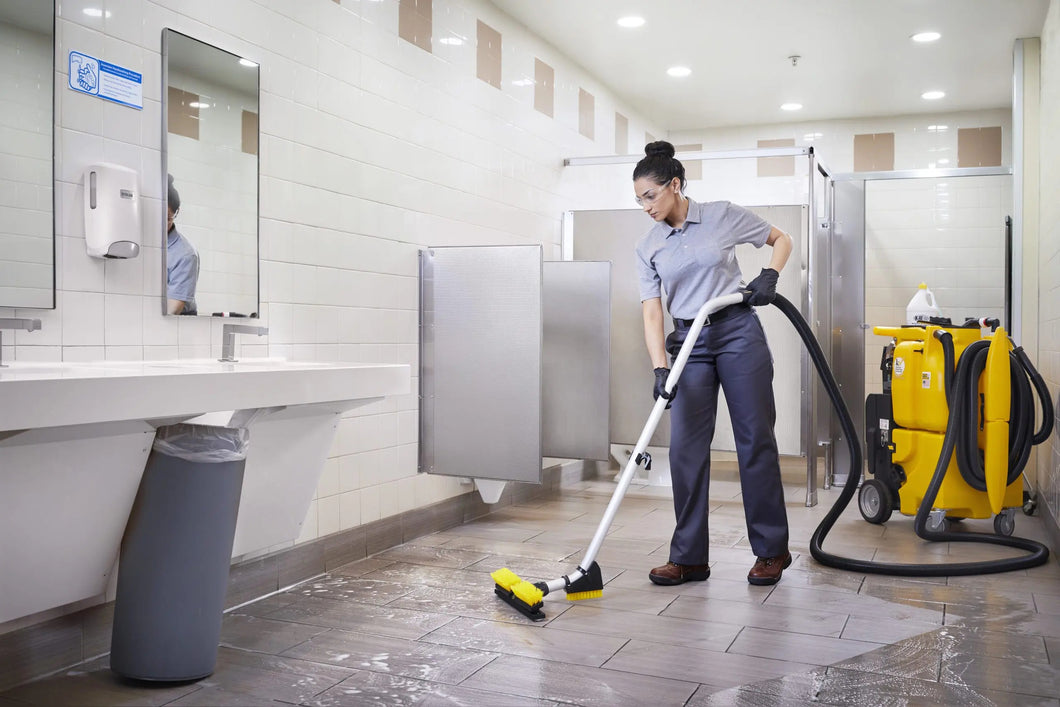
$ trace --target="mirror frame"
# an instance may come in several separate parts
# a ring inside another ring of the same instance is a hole
[[[163,206],[167,206],[169,153],[169,123],[168,117],[169,60],[170,54],[169,37],[176,35],[231,56],[237,61],[245,57],[169,27],[164,27],[161,34],[161,141],[160,149],[161,177],[160,201]],[[254,206],[255,266],[255,289],[256,309],[246,317],[261,320],[261,209],[261,132],[260,128],[261,90],[261,64],[256,62],[257,66],[255,78],[255,94],[258,106],[258,151],[256,155],[255,172],[256,189]],[[193,315],[169,315],[168,309],[167,216],[166,209],[162,207],[160,228],[161,270],[161,308],[163,316],[187,316],[213,318],[213,314],[200,311]]]
[[[51,7],[51,44],[49,54],[50,64],[48,68],[51,96],[48,140],[49,144],[49,151],[51,202],[51,278],[50,282],[51,302],[47,305],[0,302],[0,309],[32,309],[55,310],[57,306],[57,282],[59,222],[59,191],[57,187],[58,172],[56,164],[57,160],[56,144],[57,140],[57,119],[60,115],[59,96],[59,86],[56,77],[58,70],[56,59],[59,48],[57,39],[58,33],[58,14],[54,3],[49,3]]]

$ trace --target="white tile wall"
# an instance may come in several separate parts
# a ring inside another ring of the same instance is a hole
[[[140,260],[105,263],[85,256],[81,177],[84,166],[105,159],[139,169],[146,235],[162,224],[164,186],[161,175],[161,32],[166,26],[258,62],[261,66],[260,215],[262,314],[271,331],[266,342],[242,342],[240,355],[389,363],[418,364],[418,248],[427,245],[535,243],[558,255],[563,210],[626,206],[629,169],[605,177],[562,167],[564,157],[611,153],[614,128],[598,123],[594,142],[578,134],[577,93],[580,86],[595,96],[598,116],[628,115],[632,133],[659,132],[559,52],[483,0],[434,0],[434,52],[427,53],[397,37],[398,1],[318,0],[57,0],[56,155],[58,287],[57,310],[0,309],[0,315],[41,317],[44,331],[4,338],[4,359],[35,360],[165,359],[218,356],[221,323],[203,318],[161,316],[161,250],[146,237]],[[343,420],[299,541],[306,541],[466,492],[457,479],[417,474],[418,407],[415,378],[410,392],[361,408]],[[144,109],[140,112],[67,90],[64,59],[74,49],[143,73]],[[502,33],[505,56],[501,91],[475,78],[475,23],[480,18]],[[535,56],[557,69],[556,119],[549,119],[533,109],[533,91],[514,83],[532,72]],[[464,45],[442,45],[437,40],[449,34],[469,39]],[[106,17],[90,18],[81,9],[103,4]]]
[[[813,146],[820,159],[832,173],[837,174],[853,171],[853,135],[890,132],[895,134],[895,170],[957,167],[957,132],[959,128],[1002,126],[1002,164],[1011,166],[1011,111],[1007,109],[989,110],[858,119],[811,121],[795,123],[771,124],[698,131],[681,131],[671,135],[675,143],[702,143],[704,151],[754,148],[760,139],[794,138],[796,146]],[[734,161],[719,164],[735,165]]]

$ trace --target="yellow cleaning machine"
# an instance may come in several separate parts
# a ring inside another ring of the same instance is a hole
[[[996,534],[1009,537],[1014,531],[1016,510],[1022,507],[1030,515],[1035,507],[1024,493],[1021,477],[1033,444],[1041,443],[1050,434],[1044,423],[1039,435],[1033,435],[1034,403],[1029,379],[1033,381],[1047,410],[1048,391],[1022,349],[1014,345],[995,319],[968,320],[963,326],[953,326],[949,319],[933,317],[919,325],[873,328],[874,334],[893,338],[884,348],[881,363],[884,392],[866,397],[866,433],[869,479],[864,480],[858,496],[860,513],[871,523],[886,523],[896,506],[903,515],[917,516],[942,455],[944,440],[951,414],[955,416],[955,452],[950,458],[926,520],[929,532],[943,532],[950,521],[993,518]],[[962,399],[955,400],[956,382],[965,377]]]

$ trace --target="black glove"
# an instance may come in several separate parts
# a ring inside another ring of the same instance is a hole
[[[763,268],[760,274],[748,284],[748,289],[751,293],[747,303],[753,306],[761,306],[771,304],[776,296],[776,287],[779,276],[778,271],[770,268]]]
[[[670,369],[665,367],[654,368],[655,380],[653,392],[653,399],[657,400],[660,396],[669,401],[666,406],[666,410],[670,408],[673,400],[677,392],[677,385],[675,384],[669,395],[665,391],[665,384],[670,373]]]

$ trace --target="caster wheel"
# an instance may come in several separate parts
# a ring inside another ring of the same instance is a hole
[[[1022,510],[1025,515],[1031,516],[1035,513],[1037,506],[1037,500],[1036,496],[1032,495],[1028,492],[1024,490],[1023,497],[1023,501]]]
[[[1003,512],[994,517],[994,529],[997,534],[1006,537],[1011,536],[1014,531],[1015,521],[1012,513],[1008,512]]]
[[[930,513],[927,519],[926,528],[930,533],[939,533],[946,532],[950,526],[944,510],[935,510]]]
[[[889,520],[894,510],[894,506],[890,491],[883,483],[875,479],[871,479],[864,482],[860,490],[858,501],[859,509],[865,520],[874,524],[881,524]]]

